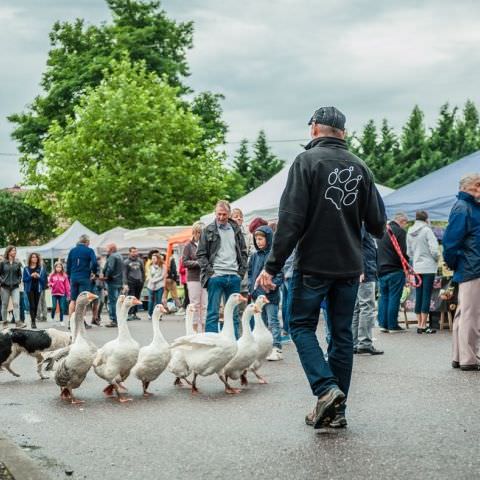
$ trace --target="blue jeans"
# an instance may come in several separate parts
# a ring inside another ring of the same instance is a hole
[[[416,289],[415,314],[419,314],[421,313],[428,314],[430,311],[430,305],[432,292],[433,288],[433,284],[435,279],[435,273],[429,274],[420,274],[422,281],[422,285]]]
[[[290,310],[291,306],[291,293],[290,295],[291,287],[291,279],[286,279],[282,285],[281,289],[282,297],[282,312],[283,330],[289,335],[289,318],[291,314]]]
[[[107,283],[108,301],[108,306],[109,316],[111,321],[116,324],[117,323],[116,312],[116,303],[120,294],[122,287],[114,285]]]
[[[148,315],[151,317],[153,313],[154,307],[162,302],[162,299],[164,288],[161,288],[157,290],[146,289],[148,290]]]
[[[351,326],[358,286],[358,278],[342,279],[329,279],[303,274],[295,270],[292,281],[292,300],[290,324],[290,332],[297,349],[304,370],[314,395],[321,396],[327,392],[330,388],[338,386],[347,397],[350,384],[353,361],[353,342]],[[326,361],[316,335],[321,305],[325,298],[327,298],[328,322],[331,332],[331,339],[328,346],[328,361]]]
[[[277,304],[269,303],[264,305],[262,312],[262,318],[264,322],[267,326],[271,332],[273,337],[273,347],[280,349],[282,348],[281,341],[281,332],[280,325],[278,317],[278,311],[279,307]]]
[[[219,329],[219,312],[221,299],[224,297],[226,302],[232,293],[240,293],[240,277],[237,275],[225,275],[223,276],[215,276],[210,278],[207,283],[208,301],[205,332],[211,332],[218,333]],[[239,331],[238,308],[235,307],[233,318],[234,318],[235,337],[238,338]]]
[[[60,320],[62,323],[63,319],[63,315],[68,313],[67,306],[67,300],[66,296],[56,295],[52,295],[52,303],[51,318],[54,319],[55,317],[57,305],[58,303],[60,307]]]
[[[378,304],[378,323],[381,328],[392,330],[398,328],[398,317],[401,297],[405,283],[405,275],[403,271],[399,270],[379,277],[379,284],[380,298]]]

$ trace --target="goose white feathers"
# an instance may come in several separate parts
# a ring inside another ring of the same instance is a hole
[[[139,300],[132,296],[129,296],[117,302],[117,307],[118,337],[107,343],[99,349],[93,364],[95,373],[101,378],[108,382],[109,385],[104,389],[104,393],[108,396],[112,396],[115,390],[120,402],[125,402],[132,399],[122,397],[121,392],[127,390],[123,383],[129,375],[131,370],[135,365],[137,361],[140,349],[139,345],[132,337],[128,328],[127,319],[128,312],[131,306],[141,304]]]
[[[189,349],[189,346],[180,346],[170,351],[172,352],[170,363],[169,362],[168,369],[176,378],[173,385],[178,386],[183,386],[182,380],[185,380],[188,384],[192,384],[187,379],[191,372],[190,368],[185,360],[184,349]],[[190,336],[194,334],[193,325],[193,321],[195,310],[194,304],[188,304],[185,317],[185,330],[186,336]]]
[[[254,314],[255,323],[252,333],[256,346],[256,354],[255,359],[249,369],[251,371],[255,374],[260,383],[264,384],[267,383],[266,379],[259,374],[258,371],[272,351],[273,345],[273,336],[263,321],[261,313],[264,305],[269,302],[265,295],[260,295],[255,302],[257,308]]]
[[[76,399],[73,394],[73,389],[77,389],[84,381],[94,361],[97,350],[96,346],[91,341],[86,338],[86,333],[84,325],[84,321],[86,309],[89,303],[98,297],[90,292],[82,292],[77,299],[73,322],[73,333],[74,341],[70,346],[59,350],[56,358],[60,359],[54,376],[56,384],[61,388],[61,399],[69,400],[72,404],[83,403],[83,401]]]
[[[245,370],[255,361],[257,353],[257,347],[250,326],[250,320],[258,306],[254,304],[249,304],[245,309],[242,316],[242,334],[237,343],[237,352],[224,368],[224,374],[227,385],[229,377],[230,379],[237,380],[242,377],[242,385],[246,384],[246,378],[244,374]]]
[[[234,331],[233,316],[234,308],[246,299],[239,294],[232,294],[226,302],[224,316],[224,323],[222,331],[218,333],[213,333],[209,332],[182,337],[174,341],[170,347],[174,350],[180,346],[184,351],[184,357],[188,366],[193,373],[192,390],[193,394],[197,393],[196,380],[198,375],[208,376],[216,373],[225,385],[227,393],[237,393],[228,387],[222,373],[223,368],[235,355],[237,351],[237,344]]]
[[[163,305],[159,304],[155,306],[152,317],[153,335],[152,342],[148,345],[140,348],[137,362],[132,372],[134,376],[142,382],[143,388],[143,395],[147,396],[151,395],[147,390],[150,383],[158,378],[167,366],[171,358],[171,354],[170,347],[168,343],[161,332],[159,324],[161,318],[166,311]]]

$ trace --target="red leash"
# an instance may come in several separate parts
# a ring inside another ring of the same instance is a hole
[[[389,224],[387,224],[387,232],[389,236],[393,246],[400,259],[407,281],[406,285],[411,287],[416,288],[420,287],[422,283],[422,279],[420,275],[415,272],[413,268],[408,262],[405,258],[403,254],[400,246],[397,239],[394,234]]]

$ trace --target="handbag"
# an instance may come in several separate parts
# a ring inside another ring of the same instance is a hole
[[[422,278],[407,261],[402,252],[401,248],[395,235],[389,224],[387,224],[387,232],[389,236],[393,246],[398,256],[399,256],[406,279],[406,285],[415,288],[419,288],[422,284]]]

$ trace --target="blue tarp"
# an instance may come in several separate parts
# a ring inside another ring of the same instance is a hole
[[[480,172],[480,151],[476,152],[438,170],[427,175],[407,185],[384,197],[388,218],[392,218],[396,212],[403,212],[407,214],[410,219],[414,219],[416,210],[427,210],[430,220],[447,221],[451,209],[456,199],[456,196],[459,190],[459,181],[462,176],[469,173]]]

